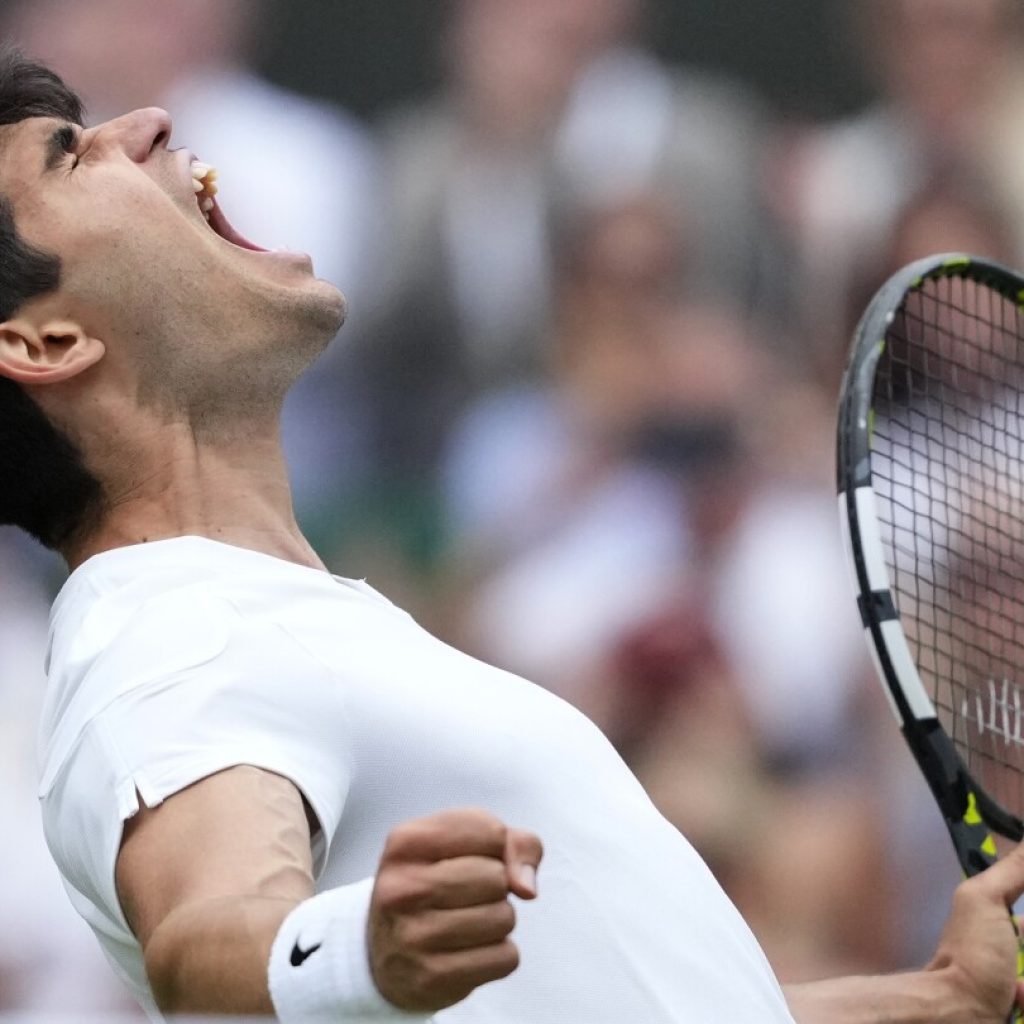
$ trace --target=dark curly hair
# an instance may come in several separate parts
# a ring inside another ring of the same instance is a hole
[[[59,550],[97,518],[102,496],[102,486],[86,467],[74,444],[51,423],[40,408],[17,383],[0,376],[0,524],[20,527],[51,549]],[[51,117],[82,124],[84,111],[80,99],[55,73],[11,48],[0,52],[0,126],[9,126],[33,117]],[[60,283],[61,263],[56,255],[35,249],[19,236],[10,199],[0,194],[0,322],[11,318],[27,300],[54,291]]]

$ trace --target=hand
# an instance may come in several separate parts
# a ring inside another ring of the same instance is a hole
[[[533,834],[510,828],[486,812],[473,809],[444,812],[399,826],[390,834],[381,860],[371,902],[368,936],[372,976],[381,994],[395,1006],[409,1011],[434,1012],[459,1002],[480,985],[510,975],[519,964],[518,950],[509,938],[515,924],[515,911],[508,898],[510,893],[524,899],[536,898],[536,871],[543,853],[541,841]]]
[[[954,895],[952,911],[946,925],[935,957],[927,969],[944,974],[957,1006],[963,1009],[956,1019],[984,1024],[1004,1024],[1014,1003],[1024,1009],[1024,983],[1016,979],[1018,940],[1007,912],[1024,891],[1024,843],[987,870],[961,884]]]

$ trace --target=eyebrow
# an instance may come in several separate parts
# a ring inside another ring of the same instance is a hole
[[[59,126],[51,132],[46,141],[44,171],[49,172],[56,170],[66,156],[74,147],[79,128],[69,122]]]

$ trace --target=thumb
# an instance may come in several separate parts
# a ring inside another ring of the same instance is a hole
[[[534,834],[523,830],[509,828],[506,835],[505,862],[508,873],[510,891],[523,899],[534,899],[537,894],[537,869],[543,856],[543,846],[540,839]]]
[[[999,898],[1009,909],[1024,893],[1024,843],[1017,845],[1014,849],[983,872],[977,878],[978,889],[983,889],[994,898]]]

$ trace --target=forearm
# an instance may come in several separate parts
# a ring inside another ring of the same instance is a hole
[[[885,976],[844,978],[797,985],[785,986],[784,991],[792,1014],[797,1024],[975,1024],[974,1018],[964,1013],[956,987],[944,971],[928,970]]]
[[[183,905],[169,916],[152,935],[144,950],[147,972],[157,1005],[165,1013],[206,1013],[248,1015],[272,1015],[274,1011],[269,994],[267,968],[274,939],[283,921],[296,904],[288,900],[252,897],[244,898],[231,897]]]

